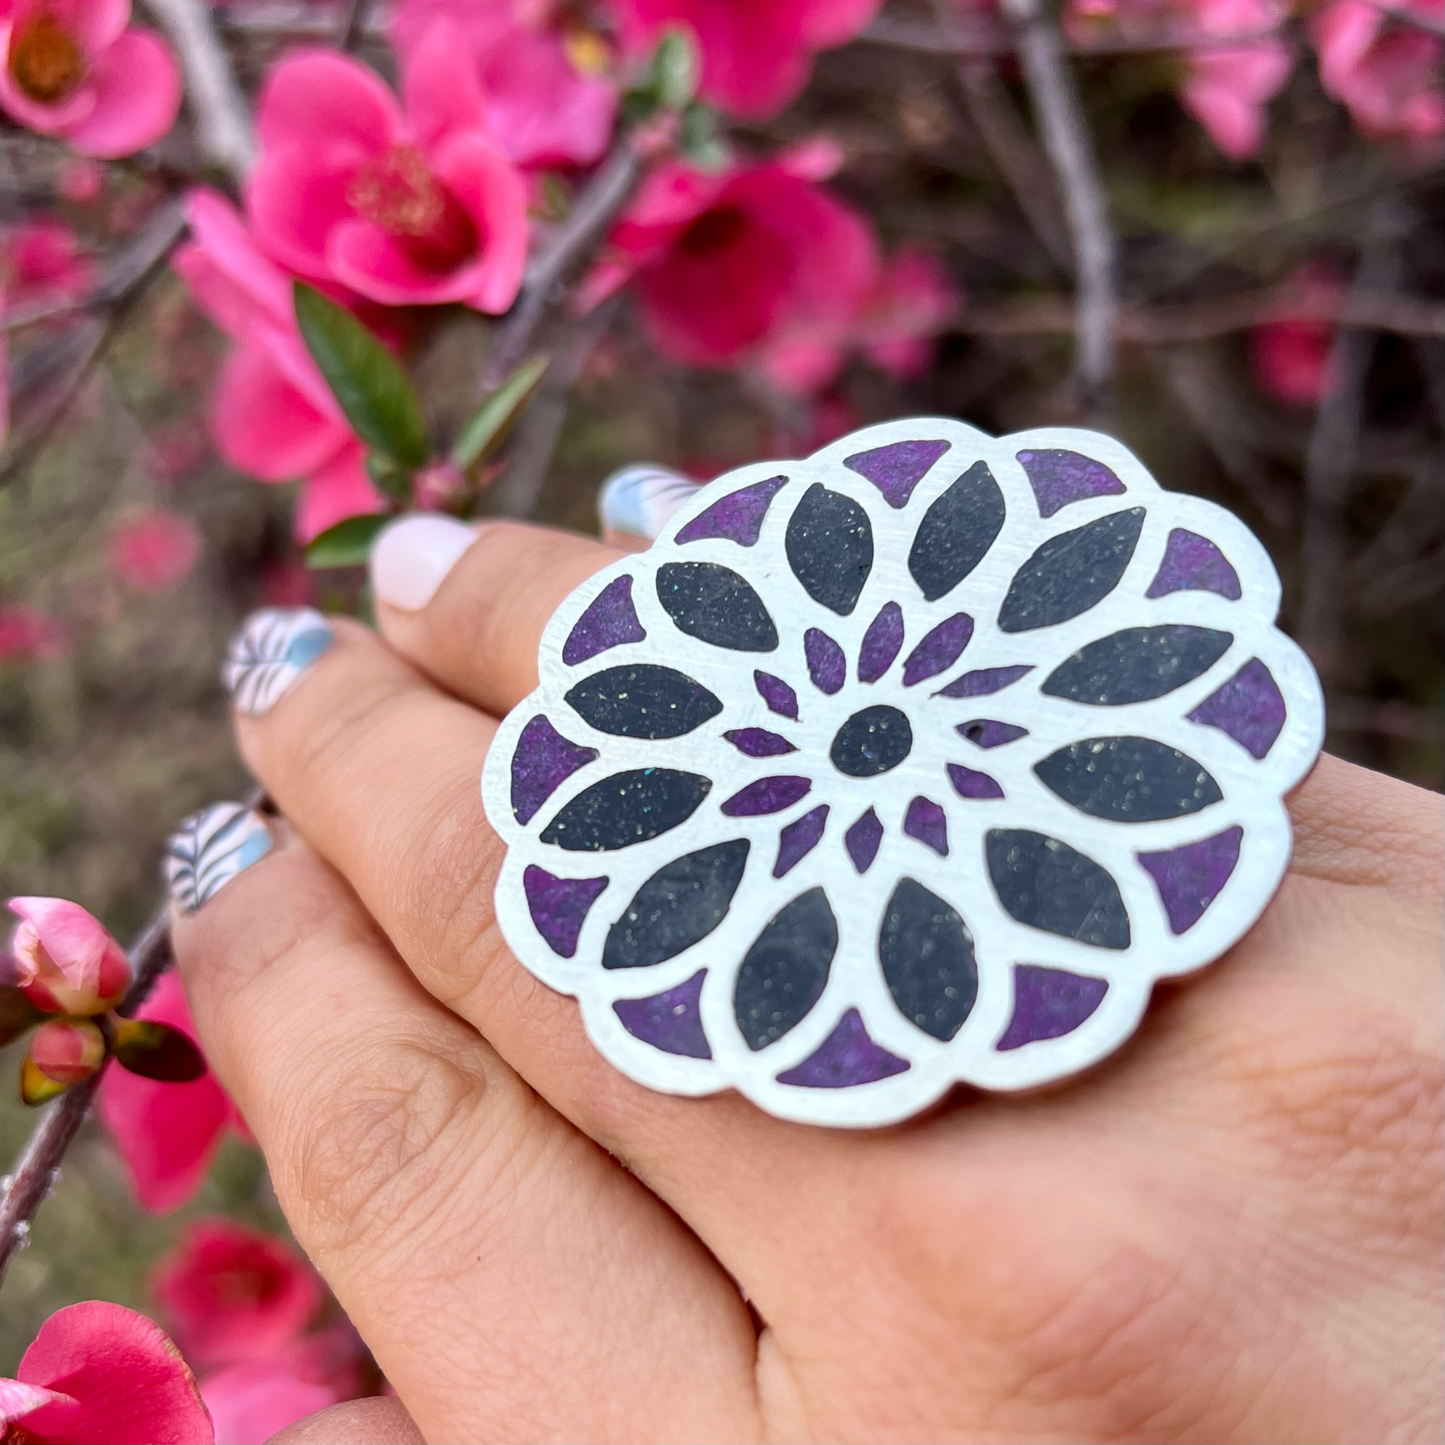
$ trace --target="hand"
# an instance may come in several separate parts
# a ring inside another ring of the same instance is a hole
[[[1296,854],[1280,894],[1244,942],[1195,981],[1160,989],[1135,1041],[1087,1077],[1029,1098],[956,1094],[908,1126],[858,1133],[780,1123],[733,1094],[689,1101],[645,1091],[611,1068],[585,1038],[575,1004],[535,981],[510,955],[493,921],[492,890],[502,851],[478,804],[478,776],[498,718],[533,687],[539,633],[563,596],[618,554],[588,540],[501,522],[485,526],[429,598],[426,578],[379,577],[378,593],[414,607],[378,606],[382,638],[339,622],[336,643],[265,716],[238,719],[242,753],[288,821],[282,844],[176,927],[177,951],[206,1051],[263,1146],[286,1216],[410,1411],[380,1400],[292,1431],[287,1439],[370,1440],[694,1440],[1427,1441],[1441,1438],[1442,1186],[1441,798],[1326,757],[1292,798]]]

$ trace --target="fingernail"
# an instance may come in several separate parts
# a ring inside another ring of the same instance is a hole
[[[221,678],[237,710],[252,716],[264,715],[276,705],[313,663],[331,647],[335,639],[332,627],[322,614],[312,608],[264,609],[253,614],[229,643]]]
[[[370,575],[374,595],[379,601],[398,609],[415,611],[427,606],[460,557],[478,539],[476,529],[445,515],[426,514],[406,516],[388,526],[379,536],[370,554]]]
[[[237,802],[218,802],[187,817],[168,840],[162,869],[174,903],[183,913],[192,914],[238,875],[271,851],[275,842],[262,814]]]
[[[694,494],[701,484],[677,472],[652,464],[637,464],[614,472],[603,483],[598,496],[599,518],[604,529],[653,540],[680,506]]]

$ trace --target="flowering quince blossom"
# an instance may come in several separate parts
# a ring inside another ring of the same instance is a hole
[[[0,608],[0,665],[11,659],[31,660],[63,655],[68,641],[66,630],[60,621],[31,607],[19,605]]]
[[[144,1316],[111,1302],[86,1301],[59,1310],[46,1321],[20,1361],[15,1380],[0,1380],[0,1438],[46,1445],[85,1441],[106,1445],[212,1445],[216,1435],[193,1374],[165,1332]]]
[[[567,7],[552,0],[403,0],[392,18],[390,35],[404,63],[410,59],[438,18],[452,21],[475,65],[487,129],[503,153],[518,167],[590,166],[603,155],[611,135],[617,107],[616,88],[600,76],[609,59],[603,42],[570,18]]]
[[[82,251],[74,230],[60,220],[35,219],[18,225],[8,232],[0,243],[0,271],[4,274],[6,302],[11,307],[39,306],[75,300],[87,294],[95,284],[95,266]]]
[[[247,186],[247,207],[256,238],[277,262],[304,277],[337,283],[373,301],[390,306],[463,302],[492,314],[507,310],[520,288],[528,242],[525,182],[488,133],[481,86],[463,37],[451,20],[440,19],[421,37],[403,69],[404,109],[374,71],[333,51],[303,51],[284,59],[272,70],[262,90],[256,118],[262,153]]]
[[[101,158],[125,157],[150,145],[170,131],[178,113],[182,90],[178,66],[168,46],[152,31],[130,27],[131,0],[12,0],[0,25],[0,107],[14,120],[32,130],[62,139],[83,155]]]
[[[168,509],[157,507],[138,512],[120,521],[112,531],[108,545],[108,560],[113,573],[128,586],[141,591],[167,591],[179,584],[192,570],[200,554],[202,543],[197,527],[189,518]]]
[[[98,1026],[89,1019],[49,1019],[37,1029],[30,1043],[29,1057],[46,1079],[67,1086],[90,1077],[101,1067],[106,1055],[105,1039]]]
[[[106,1012],[119,1001],[131,981],[131,970],[122,947],[95,917],[79,905],[64,899],[44,897],[15,897],[7,905],[21,920],[13,935],[11,948],[15,961],[16,983],[35,1006],[47,1012],[89,1016]]]
[[[1253,373],[1260,388],[1276,400],[1292,406],[1316,406],[1327,393],[1329,380],[1328,362],[1337,326],[1330,321],[1290,316],[1288,302],[1281,307],[1279,317],[1255,327],[1250,333],[1250,354]],[[1341,302],[1345,291],[1344,281],[1332,268],[1316,263],[1307,263],[1296,269],[1283,289],[1312,304],[1309,309]]]

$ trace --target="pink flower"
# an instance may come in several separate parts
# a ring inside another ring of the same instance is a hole
[[[42,134],[59,137],[83,155],[112,159],[129,155],[159,140],[175,122],[181,98],[181,78],[174,58],[164,41],[149,29],[129,28],[131,0],[13,0],[0,24],[0,107],[18,123]]]
[[[103,1065],[106,1054],[105,1039],[97,1025],[89,1020],[64,1018],[47,1020],[32,1035],[28,1055],[45,1079],[67,1086],[90,1077]]]
[[[599,67],[608,57],[601,41],[569,20],[568,7],[553,0],[402,0],[391,23],[391,38],[404,63],[411,59],[438,18],[452,21],[476,69],[487,129],[503,153],[517,166],[590,165],[602,156],[611,134],[617,106],[615,88],[600,77]]]
[[[680,26],[690,29],[696,38],[702,58],[700,96],[731,115],[747,119],[761,119],[773,115],[794,99],[806,84],[815,52],[848,42],[872,20],[881,0],[612,0],[621,28],[624,48],[634,56],[649,54],[666,28]]]
[[[86,295],[95,285],[95,267],[81,250],[78,239],[70,227],[58,220],[38,219],[25,222],[9,231],[4,238],[0,266],[4,273],[7,303],[13,307],[46,305],[77,299]]]
[[[165,1213],[185,1203],[199,1190],[227,1128],[245,1129],[234,1106],[211,1072],[191,1083],[168,1083],[149,1079],[112,1066],[103,1076],[99,1091],[99,1112],[129,1172],[141,1205],[155,1213]],[[180,980],[174,973],[164,974],[136,1016],[169,1024],[195,1039],[196,1033]]]
[[[11,949],[16,961],[17,983],[35,1006],[49,1012],[87,1016],[106,1012],[120,1000],[131,980],[131,970],[123,949],[98,920],[79,905],[64,899],[44,897],[15,897],[7,905],[21,920],[13,935]]]
[[[104,167],[95,160],[86,157],[74,156],[63,165],[57,179],[57,189],[62,198],[75,204],[86,204],[99,198],[104,186],[106,173]]]
[[[175,1346],[154,1323],[134,1311],[109,1302],[88,1301],[60,1309],[46,1321],[20,1361],[16,1380],[0,1380],[0,1437],[40,1444],[83,1441],[101,1445],[150,1442],[154,1445],[211,1445],[216,1435],[193,1376]]]
[[[1254,327],[1250,335],[1251,363],[1256,382],[1266,394],[1290,406],[1316,406],[1330,391],[1329,358],[1336,329],[1335,323],[1309,315],[1294,318],[1287,303],[1281,309],[1279,318]],[[1315,312],[1339,305],[1345,289],[1342,279],[1330,268],[1317,263],[1307,263],[1296,270],[1285,286],[1297,294],[1302,311]]]
[[[68,640],[64,626],[56,619],[27,606],[0,607],[0,663],[15,658],[30,660],[63,655]]]
[[[1337,0],[1315,15],[1310,31],[1318,52],[1320,80],[1325,91],[1346,106],[1357,126],[1370,137],[1428,141],[1445,134],[1445,98],[1440,91],[1440,69],[1445,46],[1436,36],[1391,20],[1378,6],[1359,0]],[[1415,0],[1403,6],[1438,24],[1445,15],[1445,7],[1430,0]]]
[[[462,301],[493,314],[508,309],[520,286],[528,243],[525,182],[487,134],[482,91],[462,34],[449,19],[435,21],[412,51],[403,72],[404,109],[370,69],[331,51],[306,51],[284,59],[269,73],[257,109],[262,155],[249,181],[247,203],[257,240],[277,261],[303,276],[334,282],[385,306]]]
[[[196,526],[185,516],[163,508],[150,508],[121,521],[112,530],[108,546],[108,559],[111,570],[128,586],[143,591],[166,591],[176,586],[190,573],[200,554],[202,542]]]

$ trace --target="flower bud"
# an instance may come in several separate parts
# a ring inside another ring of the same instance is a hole
[[[120,1000],[130,983],[132,973],[122,947],[94,917],[77,904],[58,898],[22,897],[10,899],[8,907],[22,918],[12,941],[17,983],[33,1004],[47,1012],[87,1016],[105,1012]]]
[[[37,1029],[31,1041],[29,1056],[41,1074],[53,1082],[67,1086],[89,1077],[99,1069],[106,1057],[106,1043],[100,1028],[88,1019],[63,1018],[48,1020]]]

